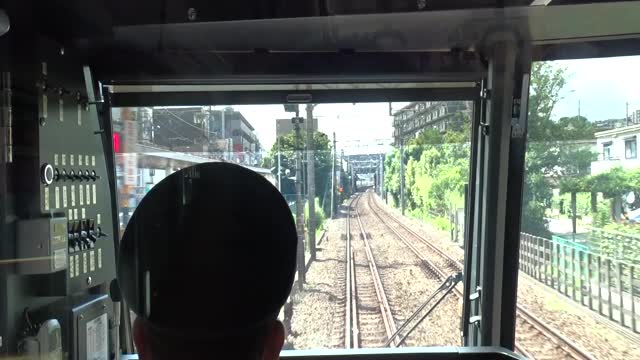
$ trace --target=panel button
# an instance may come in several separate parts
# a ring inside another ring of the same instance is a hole
[[[52,165],[47,163],[46,163],[42,165],[41,170],[41,179],[42,183],[46,185],[50,185],[53,182],[54,178],[54,170]]]

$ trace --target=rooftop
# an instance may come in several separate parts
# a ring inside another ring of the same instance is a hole
[[[621,135],[629,133],[635,133],[640,132],[640,124],[635,124],[633,125],[616,128],[609,130],[594,133],[596,138],[610,137],[614,137],[618,135]]]

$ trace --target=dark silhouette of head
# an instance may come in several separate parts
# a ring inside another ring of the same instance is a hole
[[[284,330],[276,317],[288,296],[294,279],[297,237],[293,218],[287,204],[275,187],[259,174],[238,165],[216,162],[195,165],[172,174],[153,187],[140,203],[129,221],[120,244],[118,278],[123,297],[138,317],[134,326],[134,338],[142,359],[231,357],[248,359],[277,357],[284,341]]]

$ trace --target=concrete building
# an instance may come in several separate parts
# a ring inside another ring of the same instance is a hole
[[[286,119],[276,119],[276,135],[277,137],[288,134],[294,132],[294,128],[293,123],[291,118]],[[314,117],[312,125],[312,130],[317,132],[318,126],[318,119]],[[301,130],[306,131],[306,125],[307,124],[303,123],[301,129]],[[305,120],[306,122],[306,117]]]
[[[211,110],[207,107],[153,108],[122,107],[112,109],[113,144],[115,153],[116,181],[120,206],[120,227],[125,226],[134,209],[147,192],[161,180],[178,169],[201,163],[215,161],[225,161],[237,163],[262,175],[275,185],[275,178],[270,169],[260,167],[262,157],[260,144],[252,126],[241,113],[229,108],[222,110]]]
[[[626,119],[622,118],[618,119],[615,119],[597,120],[593,122],[593,125],[596,131],[604,131],[623,127],[628,125]]]
[[[253,127],[245,117],[239,112],[230,107],[220,110],[213,110],[207,107],[187,107],[183,108],[153,108],[153,144],[176,150],[194,152],[231,152],[240,153],[253,152],[257,153],[261,150],[260,143]]]
[[[152,123],[153,133],[153,138],[150,143],[156,146],[178,151],[199,153],[204,152],[215,151],[214,141],[215,137],[209,131],[208,124],[205,120],[205,114],[202,107],[168,108],[158,107],[153,109]]]
[[[393,135],[395,144],[399,145],[401,140],[406,142],[420,134],[424,129],[431,128],[437,129],[441,132],[446,132],[447,130],[461,127],[465,119],[470,119],[472,108],[472,103],[464,101],[440,101],[432,102],[425,101],[421,102],[412,102],[396,112],[393,116],[393,123],[394,131]]]
[[[611,130],[603,131],[595,133],[596,141],[596,150],[598,153],[598,160],[591,163],[591,174],[597,174],[605,172],[614,167],[621,167],[627,169],[636,168],[640,167],[640,162],[637,149],[638,145],[638,138],[640,135],[640,123],[628,126],[615,128]]]
[[[229,139],[226,151],[237,152],[258,152],[261,150],[260,143],[254,128],[250,123],[239,111],[235,111],[232,107],[228,107],[222,110],[206,110],[210,124],[210,131],[219,139]]]
[[[640,124],[640,109],[638,109],[630,113],[631,122],[635,124]]]

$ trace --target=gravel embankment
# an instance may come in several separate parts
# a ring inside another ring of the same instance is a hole
[[[343,237],[345,230],[344,210],[340,210],[341,217],[327,222],[327,230],[324,238],[317,248],[317,258],[310,266],[306,274],[306,282],[303,291],[298,291],[295,283],[290,302],[293,306],[290,324],[285,349],[344,348],[345,286],[344,282],[345,268],[345,241]]]
[[[345,308],[345,286],[344,282],[345,270],[345,218],[329,221],[326,236],[318,248],[317,260],[312,263],[307,273],[304,291],[294,290],[291,298],[292,308],[289,332],[286,348],[295,349],[340,348],[344,346]],[[363,198],[359,204],[363,223],[370,238],[370,243],[395,320],[398,327],[406,320],[441,283],[434,275],[424,271],[418,258],[412,253],[371,213]],[[407,339],[407,346],[459,345],[459,322],[460,306],[455,296],[449,296]],[[358,273],[363,281],[368,270],[362,253],[363,245],[355,219],[353,219],[351,232],[355,251],[363,256],[357,256]],[[360,303],[359,308],[362,314],[366,314],[370,307]],[[378,346],[378,341],[363,341],[363,345]],[[361,332],[368,328],[367,320],[362,318]],[[372,340],[376,335],[371,333]]]

